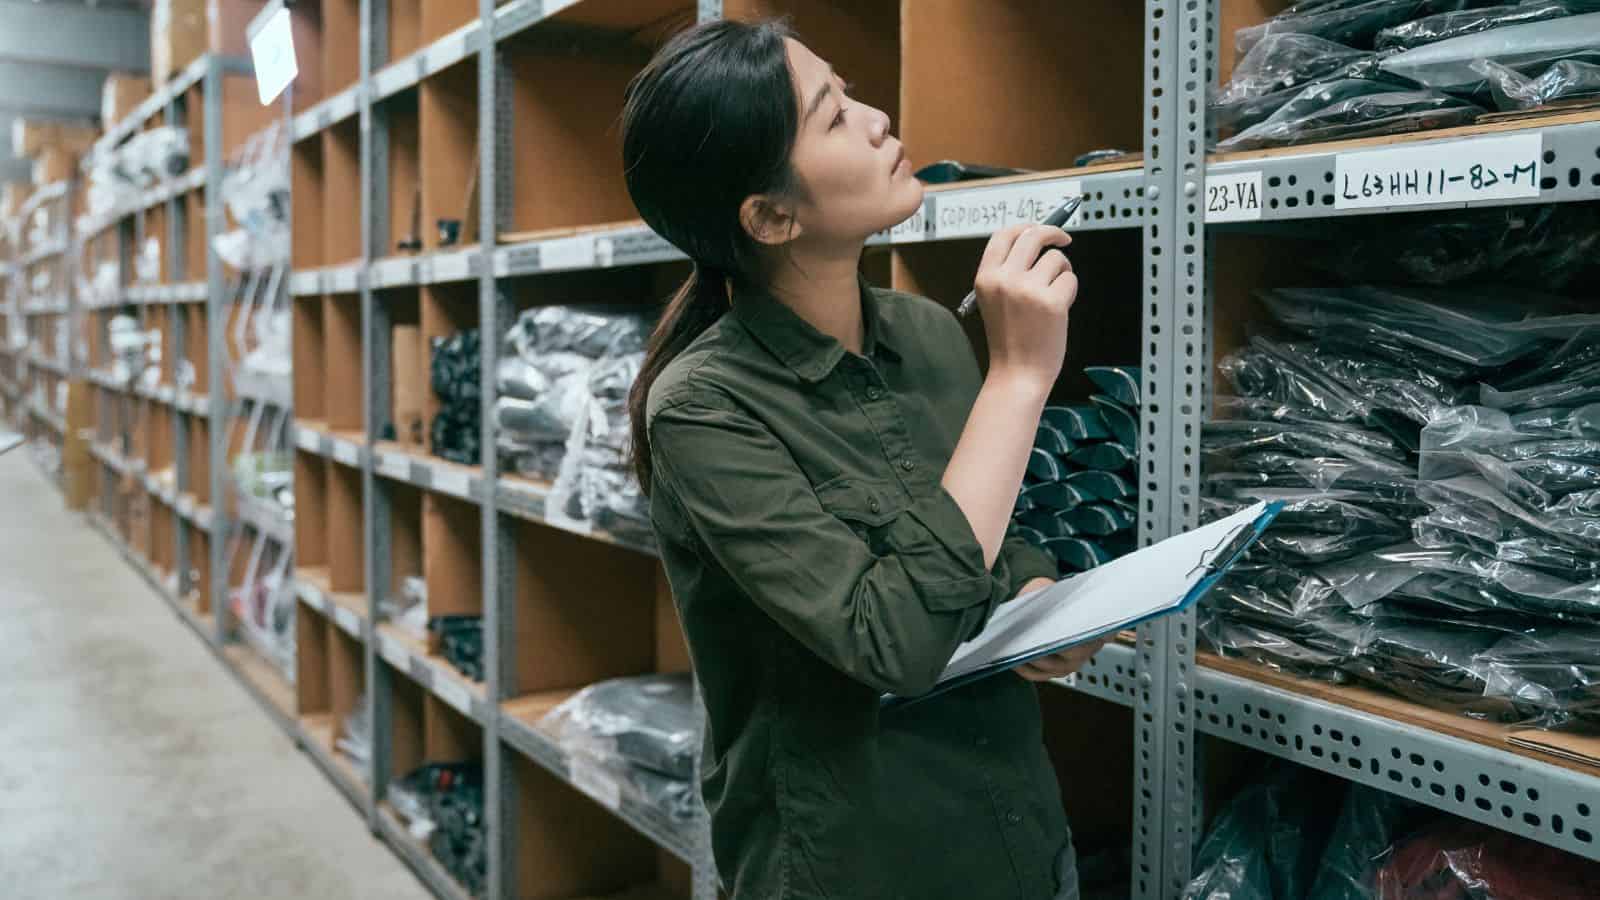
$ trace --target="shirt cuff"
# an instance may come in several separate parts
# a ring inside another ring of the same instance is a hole
[[[955,611],[990,602],[991,573],[984,563],[983,550],[966,516],[954,499],[941,485],[931,494],[914,502],[889,528],[888,537],[901,563],[931,611]]]

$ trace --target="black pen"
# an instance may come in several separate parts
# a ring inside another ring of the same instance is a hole
[[[1072,197],[1054,210],[1043,220],[1042,224],[1049,226],[1060,228],[1066,224],[1078,210],[1084,199],[1081,195]],[[976,305],[976,292],[974,288],[962,301],[957,308],[957,315],[966,317]]]

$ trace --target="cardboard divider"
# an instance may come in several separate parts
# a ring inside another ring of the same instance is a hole
[[[1072,310],[1067,351],[1061,374],[1051,398],[1052,402],[1081,402],[1096,390],[1083,373],[1085,365],[1137,365],[1140,359],[1141,323],[1140,317],[1142,236],[1135,230],[1080,232],[1067,251],[1081,284]],[[894,249],[892,287],[927,297],[953,309],[971,288],[987,240],[971,240]],[[988,371],[988,347],[980,312],[961,320],[982,369]]]
[[[521,151],[513,155],[513,199],[510,231],[521,232],[605,224],[638,217],[623,182],[619,133],[616,127],[627,83],[648,61],[652,48],[622,39],[574,53],[546,43],[533,44],[511,40],[505,58],[511,72],[512,142]]]
[[[326,463],[327,507],[327,554],[330,590],[340,593],[362,593],[365,589],[363,547],[363,507],[360,469],[333,462]]]
[[[424,234],[430,229],[422,212],[422,177],[419,160],[419,101],[416,91],[407,91],[385,102],[382,109],[389,125],[389,233],[386,241],[375,250],[379,256],[411,252],[420,247]]]
[[[423,707],[423,755],[425,761],[448,762],[482,759],[484,742],[482,728],[431,693],[425,696]],[[397,767],[396,773],[404,775]]]
[[[211,587],[210,534],[191,524],[186,526],[189,530],[189,556],[191,584],[194,597],[195,612],[203,616],[208,616],[212,613]]]
[[[541,24],[552,29],[560,29],[614,32],[623,37],[632,36],[642,44],[658,44],[672,33],[695,22],[696,5],[688,0],[581,0],[562,9],[551,21]]]
[[[297,419],[317,423],[325,422],[327,417],[324,324],[324,298],[317,296],[293,298],[291,332],[292,356],[292,383],[294,411]]]
[[[426,46],[478,18],[479,10],[476,0],[419,0],[420,16],[418,23],[418,46]]]
[[[196,502],[209,505],[212,501],[211,492],[209,438],[210,427],[207,420],[196,416],[186,416],[189,435],[189,483],[186,489],[195,496]]]
[[[296,566],[304,570],[328,566],[328,492],[324,470],[332,465],[322,457],[297,449],[294,453],[295,537]]]
[[[147,244],[153,240],[160,246],[159,263],[154,281],[149,283],[164,284],[172,282],[169,255],[169,240],[167,226],[167,213],[164,205],[157,205],[150,208],[145,212],[144,225],[139,245],[135,250],[136,255],[142,255]]]
[[[434,5],[423,0],[390,0],[387,11],[388,23],[388,62],[394,62],[407,56],[421,47],[421,33],[423,13],[423,7]]]
[[[184,355],[192,365],[195,378],[192,391],[197,394],[207,394],[210,389],[209,349],[207,345],[209,330],[207,326],[207,313],[203,303],[188,303],[175,306],[176,315],[185,317],[186,339],[187,346]]]
[[[174,455],[175,433],[174,414],[170,407],[159,403],[152,406],[151,416],[150,471],[154,474],[173,466],[175,462]]]
[[[429,434],[434,419],[441,409],[440,400],[432,389],[428,375],[431,365],[433,339],[444,337],[479,326],[478,293],[476,283],[464,284],[439,284],[423,286],[420,290],[419,316],[422,366],[420,372],[424,434]],[[431,453],[431,436],[424,440]]]
[[[200,281],[207,278],[208,246],[206,236],[206,191],[202,188],[185,194],[182,201],[186,208],[185,221],[186,239],[183,271],[177,273],[177,281]]]
[[[330,660],[333,650],[329,640],[337,630],[330,619],[304,604],[299,604],[296,614],[296,683],[297,713],[301,718],[328,714],[331,706],[331,695],[329,679]]]
[[[327,679],[329,698],[329,710],[332,716],[330,750],[344,733],[344,722],[356,708],[365,688],[365,663],[362,643],[340,630],[331,620],[326,622],[328,629]]]
[[[391,703],[390,744],[392,778],[398,780],[425,762],[425,721],[424,704],[426,693],[418,683],[404,676],[392,673],[386,680],[389,686]]]
[[[361,255],[360,203],[356,201],[360,193],[359,125],[355,119],[349,119],[322,132],[323,163],[322,228],[324,243],[321,265],[334,265],[356,261]]]
[[[938,0],[906,4],[901,26],[900,134],[914,167],[944,159],[1038,170],[1069,167],[1078,155],[1103,148],[1140,149],[1142,140],[1144,6],[1124,0],[1081,0],[1066,15],[1054,0]]]
[[[359,294],[338,294],[325,297],[323,312],[325,420],[330,430],[362,432],[364,426],[362,415],[362,332]]]
[[[429,443],[425,412],[426,398],[431,392],[428,356],[420,325],[420,296],[416,288],[409,288],[386,294],[383,301],[387,308],[391,324],[390,336],[391,388],[388,409],[379,431],[386,425],[392,428],[395,441],[403,448],[411,452],[426,453]]]
[[[331,96],[353,85],[359,77],[360,58],[357,49],[360,45],[360,0],[321,0],[321,48],[322,52],[320,78],[324,96]]]
[[[388,492],[390,511],[390,543],[391,571],[390,596],[398,596],[402,590],[404,577],[423,575],[423,491],[408,484],[381,479],[379,483]]]
[[[321,0],[309,0],[309,2],[297,2],[290,6],[292,37],[296,51],[298,74],[291,86],[294,98],[294,108],[298,110],[309,109],[323,98],[323,32]]]
[[[297,270],[315,268],[323,264],[325,251],[322,219],[324,186],[323,141],[321,134],[293,144],[291,155],[291,213],[294,226],[291,230],[291,246],[292,268]]]
[[[449,615],[482,615],[482,549],[480,516],[477,506],[430,492],[423,496],[421,505],[422,517],[421,542],[422,572],[427,584],[429,617]],[[430,635],[430,651],[434,649]]]
[[[655,630],[656,562],[650,557],[534,523],[516,521],[516,554],[515,676],[508,693],[512,695],[582,687],[607,678],[653,671],[656,664]]]
[[[657,880],[657,854],[655,845],[596,802],[515,752],[504,754],[515,791],[514,895],[525,900],[564,900],[572,897],[605,895]]]
[[[281,108],[275,104],[264,107],[259,101],[259,94],[252,74],[224,73],[221,81],[222,153],[225,160],[233,160],[249,138],[266,127],[281,114]],[[197,162],[204,159],[204,143],[206,110],[203,100],[203,83],[198,83],[188,91],[187,122],[191,145],[191,160]],[[353,35],[348,48],[357,46]],[[349,56],[356,56],[346,48],[341,50]]]
[[[177,516],[172,508],[162,503],[157,503],[152,506],[152,541],[151,564],[164,576],[174,570],[176,555],[176,530]]]
[[[421,175],[421,229],[424,249],[432,251],[446,246],[467,245],[478,243],[477,201],[477,68],[473,57],[425,79],[419,84],[417,122]],[[457,242],[447,245],[441,238],[440,220],[459,221]],[[429,3],[424,5],[424,21],[429,17],[428,9],[441,4]]]

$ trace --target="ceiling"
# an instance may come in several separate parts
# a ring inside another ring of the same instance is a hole
[[[28,164],[11,156],[11,122],[18,116],[84,122],[98,122],[101,84],[108,71],[149,71],[148,0],[0,0],[0,129],[0,182],[29,178]]]

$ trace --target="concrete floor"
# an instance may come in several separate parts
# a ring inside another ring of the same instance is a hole
[[[99,533],[80,515],[64,511],[61,494],[45,482],[22,448],[0,456],[0,896],[46,900],[340,900],[345,897],[405,900],[430,896],[400,860],[368,831],[365,821]]]

